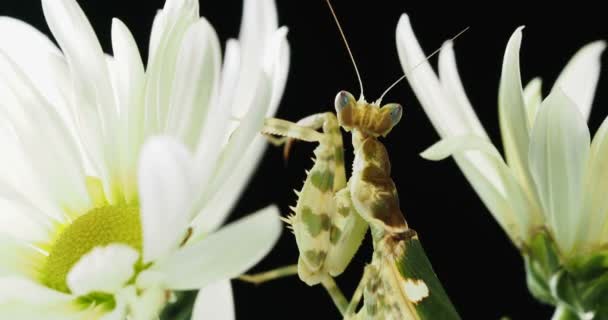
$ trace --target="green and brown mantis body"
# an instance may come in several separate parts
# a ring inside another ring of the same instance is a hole
[[[362,280],[345,314],[345,318],[368,319],[460,319],[437,278],[426,256],[415,231],[409,228],[400,209],[398,193],[390,175],[391,166],[387,150],[377,138],[388,134],[394,125],[398,123],[402,114],[402,107],[397,104],[390,104],[380,107],[378,103],[369,104],[362,99],[357,101],[348,92],[342,91],[337,96],[335,105],[340,125],[347,131],[352,132],[352,139],[355,155],[352,175],[348,183],[351,207],[370,225],[374,247],[372,263],[366,267]],[[355,311],[362,293],[364,300],[364,306],[355,315]]]
[[[295,123],[275,118],[267,119],[261,132],[280,136],[284,139],[270,139],[278,144],[287,142],[291,139],[320,143],[314,151],[316,157],[314,165],[308,173],[302,189],[298,194],[298,201],[292,213],[285,219],[294,232],[300,255],[297,266],[289,266],[260,274],[241,276],[242,280],[258,283],[297,273],[301,280],[310,285],[321,284],[325,287],[345,319],[384,319],[445,320],[460,319],[435,274],[414,230],[409,228],[400,209],[398,193],[390,174],[391,166],[387,150],[377,137],[386,136],[402,117],[402,105],[392,103],[380,107],[380,101],[368,104],[362,96],[358,101],[349,92],[341,91],[335,98],[335,114],[329,112],[310,116]],[[349,303],[332,279],[344,271],[360,245],[369,226],[371,230],[374,248],[372,262],[365,269],[362,279]],[[340,128],[352,133],[352,142],[355,154],[351,178],[346,182],[343,144]],[[354,59],[331,4],[327,1],[354,65],[363,92],[363,87]],[[359,306],[363,297],[363,307]]]

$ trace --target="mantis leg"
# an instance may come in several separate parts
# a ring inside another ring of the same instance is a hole
[[[358,285],[344,314],[344,319],[349,319],[355,315],[358,306],[363,296],[363,292],[364,288],[367,283],[368,268],[366,268],[360,281]]]
[[[346,311],[348,306],[348,302],[344,295],[337,285],[334,279],[330,276],[326,276],[321,282],[323,286],[326,290],[332,299],[334,303],[339,310],[342,315],[344,315]]]
[[[297,264],[293,264],[295,265],[290,265],[260,273],[248,275],[249,274],[242,275],[238,278],[239,280],[251,283],[258,285],[263,283],[269,281],[285,277],[290,276],[296,275],[298,272],[298,268]]]

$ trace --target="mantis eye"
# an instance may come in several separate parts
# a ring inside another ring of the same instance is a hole
[[[338,113],[348,106],[355,100],[354,98],[349,92],[345,91],[340,91],[337,95],[335,99],[335,106],[337,113]]]
[[[390,112],[389,113],[392,125],[395,126],[400,120],[402,116],[403,110],[402,106],[399,104],[393,103],[395,104],[390,104],[385,106],[385,108],[389,108]]]

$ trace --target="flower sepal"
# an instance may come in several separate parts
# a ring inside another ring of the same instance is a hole
[[[524,255],[526,268],[526,278],[528,287],[533,296],[540,301],[558,307],[553,319],[603,319],[608,318],[608,291],[608,252],[596,253],[590,256],[572,258],[567,261],[561,259],[555,242],[547,232],[543,231],[537,233],[526,246]]]

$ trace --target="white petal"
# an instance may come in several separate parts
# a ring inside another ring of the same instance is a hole
[[[59,222],[32,205],[22,194],[0,183],[0,234],[8,235],[23,242],[31,244],[42,241],[48,241],[50,235],[53,229],[53,224]]]
[[[167,123],[167,132],[178,137],[187,144],[190,148],[194,148],[201,133],[201,128],[206,121],[217,121],[212,116],[217,114],[210,114],[210,108],[217,97],[221,58],[219,41],[215,32],[207,20],[201,19],[189,27],[182,41],[176,64],[175,78],[173,84]],[[226,110],[222,110],[222,114],[229,114]]]
[[[447,95],[444,86],[449,87],[452,92],[461,92],[455,75],[456,69],[449,45],[444,48],[442,67],[446,85],[442,84],[428,62],[413,32],[408,15],[403,14],[400,19],[396,32],[398,52],[403,69],[411,86],[427,115],[440,136],[446,138],[452,136],[465,135],[480,131],[480,129],[471,125],[474,121],[469,110],[465,111],[460,108],[467,107],[465,103],[458,103]],[[499,174],[492,163],[493,161],[480,152],[469,151],[463,154],[456,155],[454,158],[469,181],[493,214],[497,217],[501,218],[502,205],[497,205],[500,201],[505,202],[504,198],[499,201],[497,195],[504,194],[505,188]],[[462,102],[462,95],[459,100]]]
[[[505,163],[500,154],[493,145],[484,138],[475,136],[457,136],[444,139],[432,146],[420,155],[425,158],[431,160],[441,160],[451,155],[456,156],[466,151],[477,150],[483,153],[499,174],[505,187],[504,191],[493,188],[483,176],[472,174],[469,180],[476,188],[483,201],[491,210],[498,222],[517,243],[521,240],[526,241],[529,234],[535,228],[542,225],[542,219],[533,205],[526,198],[524,190],[514,176],[511,170]]]
[[[146,135],[157,134],[165,127],[168,112],[178,53],[185,33],[189,26],[199,20],[198,0],[172,0],[166,2],[163,10],[158,13],[154,21],[148,58],[145,101],[146,122],[144,126]]]
[[[61,83],[56,81],[56,71],[49,60],[54,59],[63,59],[62,54],[52,41],[45,35],[28,24],[18,20],[8,17],[0,17],[0,49],[15,62],[18,66],[31,80],[33,84],[49,102],[53,105],[64,120],[71,119],[68,106],[67,101],[61,91],[63,90]]]
[[[158,288],[151,288],[145,290],[130,303],[130,315],[132,320],[141,320],[158,319],[159,314],[166,303],[166,294],[165,290]]]
[[[552,232],[563,252],[567,255],[575,244],[575,237],[581,223],[589,213],[581,212],[583,196],[583,179],[587,163],[590,145],[589,133],[585,121],[572,101],[561,90],[556,89],[544,100],[539,110],[531,138],[529,156],[530,170],[539,195],[541,204]]]
[[[470,133],[483,137],[488,137],[472,107],[465,92],[458,73],[452,41],[447,41],[442,47],[439,56],[439,72],[441,83],[443,90],[447,97],[452,103],[451,109],[455,111],[453,116],[458,116],[459,120],[469,129]]]
[[[194,189],[193,176],[194,171],[191,156],[182,144],[169,137],[154,137],[149,139],[143,147],[140,159],[138,175],[141,211],[141,219],[143,235],[143,258],[146,263],[159,258],[178,248],[185,236],[191,220],[191,209]]]
[[[26,279],[15,277],[0,277],[0,319],[7,319],[32,320],[39,320],[41,315],[44,315],[44,319],[56,320],[71,319],[86,319],[73,305],[73,296],[53,290]]]
[[[524,89],[523,93],[524,97],[524,100],[527,112],[528,124],[530,128],[532,128],[535,120],[538,109],[542,101],[542,82],[540,78],[535,78],[529,82]]]
[[[121,244],[111,244],[104,247],[97,247],[81,257],[79,261],[73,266],[67,276],[67,284],[73,294],[78,295],[85,295],[92,292],[116,293],[121,289],[132,276],[134,272],[134,265],[139,258],[139,254],[136,250],[129,246]]]
[[[34,279],[38,276],[36,267],[37,263],[41,263],[47,257],[27,243],[16,239],[0,232],[0,277],[15,275],[22,276],[27,278]]]
[[[583,212],[588,212],[588,220],[581,226],[581,230],[587,230],[585,235],[579,235],[579,237],[585,237],[588,244],[593,245],[604,244],[608,240],[608,236],[605,232],[608,225],[608,197],[606,197],[605,192],[608,188],[608,118],[606,118],[595,135],[592,142],[590,151],[585,188],[585,198],[584,202],[585,206]]]
[[[22,160],[31,165],[31,170],[35,172],[38,179],[43,183],[44,189],[61,209],[73,212],[80,212],[88,207],[89,201],[84,182],[84,175],[80,155],[75,141],[58,115],[11,59],[0,51],[0,94],[2,98],[0,102],[0,114],[9,119],[20,142],[19,146],[27,157]]]
[[[201,289],[198,294],[193,309],[192,320],[201,320],[214,319],[231,320],[235,319],[235,315],[233,298],[231,285],[229,280],[222,280],[211,284]]]
[[[152,268],[166,275],[165,281],[168,288],[176,290],[189,290],[202,288],[209,284],[217,281],[234,277],[242,273],[254,265],[268,253],[278,239],[282,228],[276,207],[269,207],[229,225],[198,241],[193,241],[155,264]]]
[[[273,0],[247,0],[244,2],[242,23],[240,29],[239,40],[241,47],[241,68],[239,76],[239,81],[238,90],[235,94],[235,102],[232,107],[232,114],[236,117],[242,117],[248,112],[251,107],[251,102],[255,100],[256,95],[257,84],[260,80],[261,74],[264,69],[264,57],[273,38],[273,34],[277,28],[277,14],[275,4]]]
[[[578,51],[571,59],[561,73],[555,83],[554,88],[559,87],[564,91],[567,96],[571,98],[578,108],[584,119],[588,119],[590,113],[595,92],[600,73],[601,63],[600,58],[606,46],[605,41],[596,41],[585,46]]]
[[[438,142],[420,154],[420,156],[428,160],[438,161],[446,158],[457,152],[468,150],[480,150],[492,156],[501,158],[500,154],[490,142],[480,137],[472,135],[466,136],[457,136],[444,139]]]
[[[522,35],[521,30],[524,28],[519,26],[510,38],[506,48],[503,63],[499,91],[499,116],[501,132],[507,162],[523,185],[530,185],[531,183],[529,171],[527,165],[530,127],[523,95],[523,91],[521,81],[519,57]]]
[[[194,231],[193,238],[200,234],[206,234],[214,231],[224,223],[231,211],[237,203],[240,196],[250,179],[252,174],[257,167],[267,145],[266,140],[262,137],[257,136],[254,140],[242,158],[247,160],[239,163],[209,201],[205,202],[202,209],[193,221]]]
[[[410,24],[409,17],[404,13],[400,19],[397,27],[396,36],[398,51],[402,67],[407,77],[409,83],[419,101],[438,133],[443,137],[451,135],[459,135],[472,133],[479,129],[470,127],[466,117],[462,115],[461,107],[465,107],[465,105],[460,105],[445,94],[443,87],[429,63],[418,42]],[[453,88],[455,87],[453,75],[451,73],[456,71],[448,69],[456,67],[448,59],[451,53],[448,50],[444,55],[444,74],[450,74],[450,78],[446,75],[446,83]],[[444,49],[449,50],[451,46],[447,45]]]
[[[66,57],[73,79],[74,98],[72,102],[79,119],[79,130],[86,140],[84,144],[99,173],[104,182],[109,182],[109,165],[105,157],[114,154],[103,149],[116,142],[115,136],[117,132],[117,110],[105,57],[95,34],[89,22],[79,6],[74,0],[43,0],[42,4],[45,17],[50,28]],[[106,193],[112,195],[112,189],[106,184]]]
[[[283,94],[287,79],[290,62],[290,48],[286,37],[287,35],[287,27],[282,27],[275,31],[271,38],[270,42],[266,49],[264,60],[264,71],[271,76],[272,82],[272,95],[270,101],[270,105],[265,116],[271,117],[274,115],[278,107]]]
[[[228,182],[233,175],[239,173],[234,169],[245,161],[257,165],[257,158],[243,161],[243,154],[247,152],[251,146],[259,148],[259,145],[252,145],[262,126],[271,95],[271,90],[269,79],[264,76],[262,81],[258,82],[258,88],[256,98],[249,111],[241,120],[238,128],[231,134],[229,142],[225,146],[219,159],[219,164],[207,189],[207,192],[200,196],[197,202],[197,208],[204,208],[214,197],[222,197],[222,192],[227,191],[231,188],[241,188],[241,185],[228,184]],[[212,214],[214,222],[220,221],[224,219],[226,211],[222,211]],[[201,227],[199,223],[195,223],[196,228]],[[248,180],[237,180],[244,183]],[[229,207],[234,203],[228,203]],[[202,230],[195,230],[196,233]]]
[[[114,53],[114,64],[116,79],[113,87],[117,94],[117,104],[120,111],[121,138],[116,144],[119,149],[122,183],[127,203],[136,196],[136,184],[132,182],[137,179],[131,173],[135,168],[142,140],[143,123],[144,119],[142,98],[144,81],[144,66],[136,43],[129,29],[119,19],[113,19],[112,28],[112,45]]]

